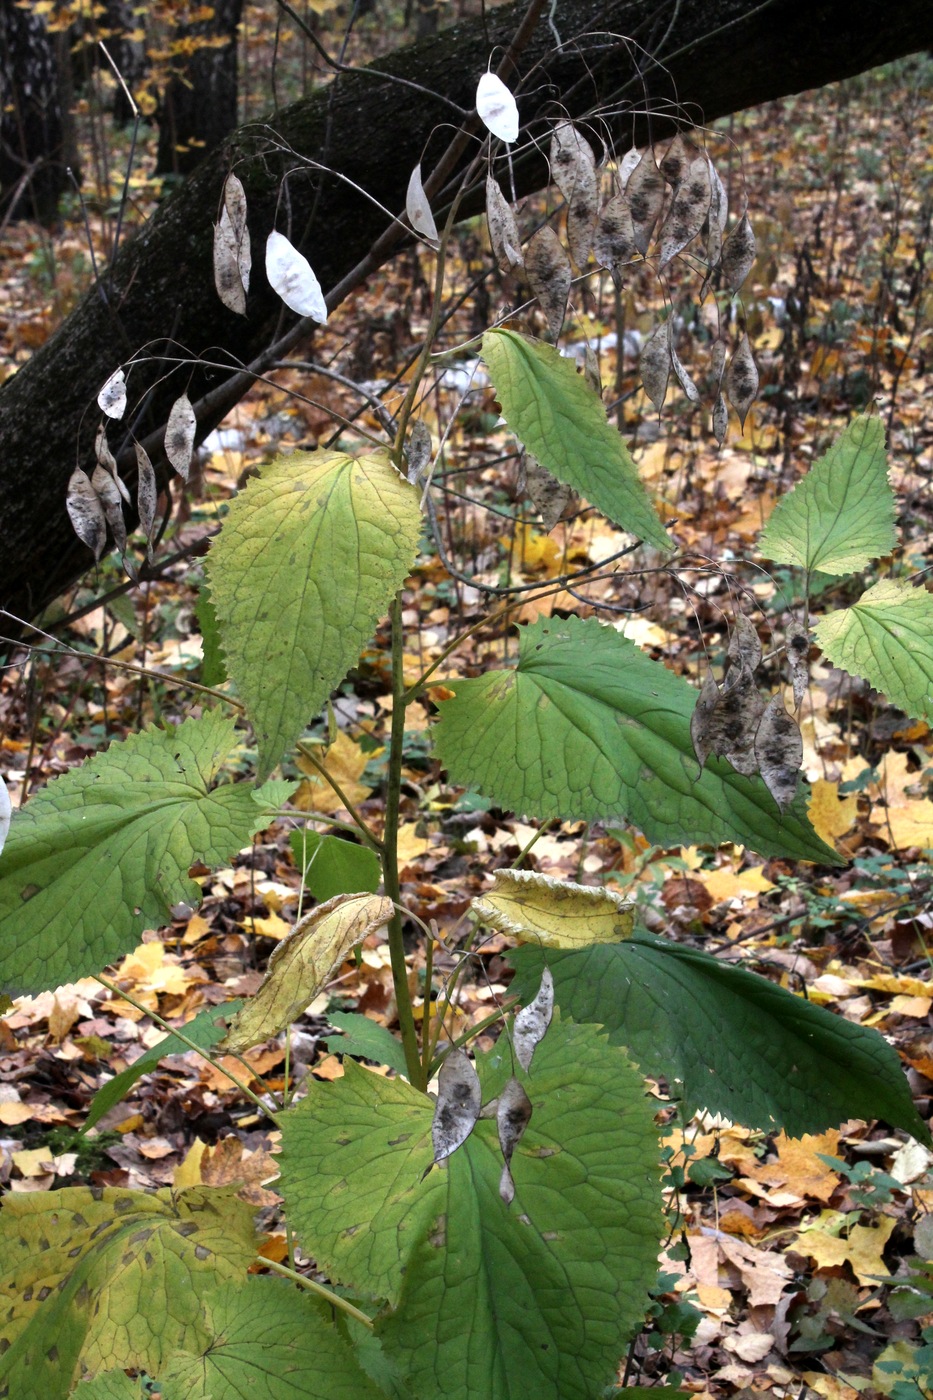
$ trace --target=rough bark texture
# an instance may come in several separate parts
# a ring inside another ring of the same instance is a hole
[[[93,397],[112,371],[142,347],[157,353],[171,344],[186,354],[249,364],[266,348],[283,312],[263,277],[262,257],[283,173],[292,171],[277,222],[308,254],[324,288],[347,293],[357,266],[385,228],[385,218],[349,184],[302,163],[309,158],[341,172],[389,208],[402,209],[409,173],[419,157],[426,172],[448,142],[456,115],[437,93],[467,110],[491,53],[502,53],[525,11],[518,3],[462,24],[397,52],[375,67],[421,85],[422,92],[367,71],[340,76],[332,86],[264,123],[240,129],[202,165],[117,258],[116,266],[27,365],[0,389],[0,603],[19,615],[32,615],[88,568],[90,554],[72,535],[63,506],[67,479],[77,462],[88,466],[97,416]],[[554,114],[584,115],[611,105],[614,135],[621,148],[648,139],[648,127],[630,108],[670,112],[674,101],[687,121],[707,121],[754,104],[824,84],[933,44],[933,8],[928,1],[816,0],[804,7],[798,0],[708,0],[703,5],[640,0],[562,0],[555,10],[562,46],[557,52],[544,4],[509,82],[518,90],[524,138],[542,135]],[[235,167],[248,192],[254,264],[247,318],[223,308],[214,291],[211,266],[212,229],[226,172]],[[131,402],[143,403],[131,425],[138,437],[164,425],[169,403],[183,389],[201,402],[198,436],[207,435],[243,390],[224,388],[225,372],[183,366],[156,386],[166,367],[139,362],[128,375]],[[540,158],[516,159],[517,186],[525,193],[541,184],[546,174]],[[132,484],[130,456],[117,424],[109,434]],[[671,133],[671,119],[655,117],[649,133],[655,139]],[[482,206],[480,190],[463,214]]]
[[[63,128],[55,50],[42,18],[19,7],[13,0],[0,0],[0,218],[30,218],[49,223],[55,216],[58,199],[67,182],[66,163],[63,152]]]

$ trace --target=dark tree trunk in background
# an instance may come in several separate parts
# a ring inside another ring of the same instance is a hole
[[[0,0],[0,219],[31,218],[47,224],[55,219],[59,197],[67,183],[66,160],[63,151],[63,129],[55,49],[42,18],[19,6],[12,0]]]
[[[386,218],[355,190],[350,180],[391,209],[403,209],[409,174],[419,158],[426,174],[448,142],[457,116],[438,94],[468,109],[491,52],[503,53],[526,7],[520,0],[395,53],[375,67],[421,85],[423,92],[368,72],[341,75],[333,85],[275,116],[276,143],[260,123],[233,133],[120,253],[100,290],[92,290],[52,339],[0,391],[0,604],[20,615],[32,615],[90,567],[90,554],[74,537],[64,509],[66,482],[77,461],[89,467],[96,424],[95,394],[110,374],[144,344],[154,351],[169,341],[212,359],[249,364],[264,352],[284,312],[263,275],[263,248],[274,219],[304,248],[324,288],[338,300],[364,275],[357,266],[386,227]],[[608,107],[619,150],[650,139],[643,111],[670,112],[673,98],[689,121],[707,120],[844,77],[933,44],[933,7],[928,0],[860,0],[813,0],[805,7],[796,0],[707,0],[703,5],[647,0],[563,0],[557,11],[562,47],[556,50],[544,5],[509,82],[518,89],[525,157],[517,147],[513,170],[520,194],[544,184],[548,171],[529,138],[544,146],[553,117]],[[131,402],[143,405],[132,425],[137,436],[163,429],[170,403],[184,390],[201,403],[197,429],[201,440],[246,390],[243,378],[225,372],[139,363],[128,374]],[[254,276],[245,318],[224,309],[213,288],[212,230],[226,173],[235,168],[248,193]],[[127,482],[134,485],[134,456],[119,424],[109,434]],[[282,173],[300,168],[289,180],[289,225],[276,202]],[[341,171],[346,181],[301,166],[301,154]],[[465,217],[483,207],[482,178],[461,209]],[[660,139],[673,130],[669,116],[651,121],[650,138]],[[433,209],[440,225],[444,212],[442,196]],[[478,148],[468,141],[464,161]]]
[[[180,24],[175,31],[175,41],[210,41],[197,49],[185,60],[175,60],[176,74],[168,84],[159,113],[159,137],[156,172],[160,174],[188,174],[227,137],[237,123],[237,32],[242,10],[242,0],[213,0],[213,14],[210,19],[189,24]]]

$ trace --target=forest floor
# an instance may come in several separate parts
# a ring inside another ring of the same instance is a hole
[[[576,284],[562,343],[596,351],[604,398],[684,545],[675,565],[636,574],[596,568],[626,541],[590,510],[572,510],[547,534],[526,502],[519,460],[468,341],[519,296],[492,268],[482,220],[459,230],[446,294],[456,309],[441,333],[448,354],[419,410],[436,438],[449,429],[440,487],[443,541],[454,575],[427,552],[405,590],[406,662],[413,676],[471,627],[434,679],[476,674],[515,655],[513,624],[553,610],[613,618],[640,647],[696,682],[722,653],[736,607],[753,617],[766,643],[775,619],[804,605],[791,572],[754,563],[754,540],[777,500],[855,413],[875,408],[885,425],[902,542],[880,571],[927,568],[933,467],[931,384],[933,164],[929,62],[917,60],[737,116],[707,137],[734,210],[748,204],[759,254],[738,306],[759,364],[762,388],[742,430],[734,418],[720,450],[701,410],[673,391],[659,417],[640,386],[637,357],[665,295],[647,264],[619,292],[597,275]],[[928,1117],[933,1088],[929,851],[933,848],[933,733],[842,672],[815,662],[801,719],[813,825],[846,859],[837,870],[753,857],[739,847],[654,849],[632,828],[556,823],[533,827],[446,783],[430,748],[431,696],[410,708],[400,855],[405,906],[440,936],[429,989],[421,944],[410,958],[421,1014],[431,1016],[467,925],[463,915],[494,869],[512,865],[615,889],[634,900],[644,926],[755,970],[853,1022],[877,1028],[899,1049],[920,1112]],[[656,1315],[632,1349],[627,1379],[663,1384],[674,1371],[695,1394],[814,1392],[829,1399],[891,1391],[895,1379],[873,1367],[885,1347],[910,1368],[933,1310],[930,1282],[910,1261],[933,1254],[931,1154],[901,1133],[860,1121],[799,1141],[700,1118],[683,1125],[658,1103],[669,1122],[669,1164],[716,1163],[679,1191],[688,1252],[673,1247]],[[268,1229],[268,1257],[287,1254],[275,1193],[276,1134],[215,1066],[192,1054],[169,1056],[80,1137],[94,1094],[163,1037],[151,1013],[178,1027],[201,1009],[252,993],[304,899],[300,821],[264,833],[226,869],[203,873],[203,905],[151,934],[110,973],[122,996],[91,979],[18,1001],[0,1017],[0,1189],[41,1192],[75,1182],[143,1187],[241,1181]],[[350,452],[381,426],[339,375],[397,403],[430,313],[433,258],[427,251],[401,256],[342,307],[304,355],[315,368],[291,367],[255,390],[208,441],[184,495],[178,482],[151,580],[131,589],[111,555],[43,620],[52,640],[21,656],[0,675],[0,766],[16,805],[45,782],[139,725],[186,714],[186,692],[120,663],[197,681],[204,661],[194,591],[203,578],[201,545],[249,467],[282,450],[324,443],[336,429]],[[40,346],[88,283],[90,258],[78,210],[52,234],[23,223],[0,232],[0,376]],[[328,1014],[355,1008],[392,1029],[396,1013],[387,947],[373,937],[292,1029],[245,1056],[257,1093],[300,1093],[303,1079],[343,1074]],[[381,633],[310,732],[349,801],[379,827],[391,706],[385,633]],[[487,1019],[506,992],[510,973],[498,935],[478,946],[447,1032]],[[713,300],[698,301],[702,274],[686,258],[670,280],[682,318],[678,355],[701,378]],[[481,625],[496,588],[561,579],[570,567],[596,567],[592,577]],[[346,819],[347,812],[310,763],[301,772],[295,809]],[[811,608],[848,601],[853,581],[815,579]],[[107,257],[107,218],[90,216],[96,256]],[[159,190],[142,172],[133,191],[143,214]],[[764,662],[763,682],[779,684],[777,664]]]

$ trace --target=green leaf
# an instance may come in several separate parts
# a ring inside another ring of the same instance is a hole
[[[327,1019],[342,1035],[328,1037],[326,1041],[328,1050],[332,1053],[367,1059],[390,1067],[406,1078],[408,1073],[403,1046],[387,1029],[362,1014],[334,1011],[327,1013]]]
[[[821,1131],[850,1117],[879,1118],[929,1143],[929,1133],[917,1113],[897,1054],[875,1030],[854,1024],[743,969],[719,962],[705,953],[639,932],[628,942],[569,953],[547,952],[524,946],[508,954],[517,971],[509,990],[526,999],[536,991],[545,961],[554,978],[556,999],[565,1015],[604,1026],[612,1043],[625,1045],[647,1075],[666,1077],[689,1115],[704,1108],[749,1126],[769,1130],[782,1126],[791,1137]]]
[[[113,1107],[122,1101],[141,1077],[155,1068],[165,1056],[186,1053],[191,1048],[175,1035],[169,1035],[138,1057],[129,1067],[106,1082],[95,1094],[81,1132],[86,1133]],[[181,1028],[186,1038],[207,1050],[221,1040],[225,1034],[227,1021],[233,1017],[243,1004],[239,999],[217,1007],[205,1008]]]
[[[173,904],[199,905],[202,889],[187,873],[196,862],[212,867],[224,863],[269,822],[268,809],[257,803],[252,785],[245,781],[209,788],[235,743],[233,722],[214,711],[167,731],[151,728],[124,740],[48,784],[17,815],[0,860],[0,983],[10,991],[38,991],[94,973],[134,947],[143,931],[169,922]]]
[[[301,1103],[278,1116],[282,1131],[281,1175],[277,1187],[287,1200],[289,1219],[305,1249],[330,1278],[354,1288],[364,1297],[397,1299],[405,1261],[415,1239],[425,1235],[442,1208],[443,1186],[438,1172],[422,1183],[421,1177],[434,1158],[431,1136],[433,1101],[401,1079],[387,1080],[347,1060],[343,1077],[331,1083],[313,1083]]]
[[[73,1394],[75,1400],[146,1400],[150,1393],[142,1379],[130,1379],[123,1370],[113,1370],[101,1374],[94,1379],[81,1381]]]
[[[202,654],[201,681],[205,686],[216,687],[224,685],[228,679],[221,647],[220,637],[215,610],[211,598],[209,585],[205,582],[201,585],[195,610],[202,637]]]
[[[234,500],[206,563],[228,670],[258,735],[260,777],[266,777],[351,667],[416,560],[422,522],[418,492],[397,473],[385,453],[374,453],[356,461],[340,452],[298,452],[277,458]]]
[[[883,580],[865,592],[853,606],[830,613],[821,619],[814,629],[819,644],[833,664],[865,679],[912,718],[923,718],[933,724],[933,596],[922,587],[915,587],[905,581]]]
[[[760,538],[760,553],[773,560],[831,574],[846,573],[863,568],[870,560],[889,553],[896,543],[894,496],[888,479],[883,427],[879,418],[865,415],[854,418],[826,453],[776,506]]]
[[[241,1278],[256,1252],[252,1210],[237,1200],[233,1191],[206,1188],[148,1193],[83,1187],[58,1190],[53,1196],[8,1193],[0,1210],[0,1294],[5,1300],[0,1326],[0,1396],[14,1400],[42,1400],[66,1395],[82,1373],[134,1367],[155,1373],[179,1351],[201,1352],[211,1341],[201,1309],[201,1293],[219,1281]]]
[[[485,333],[482,352],[489,369],[507,423],[529,452],[558,479],[574,487],[616,524],[661,549],[670,550],[672,546],[638,474],[638,470],[619,432],[608,422],[604,406],[582,375],[578,375],[573,361],[561,356],[555,347],[504,329]]]
[[[376,1324],[387,1350],[407,1368],[415,1395],[452,1400],[526,1400],[591,1400],[611,1379],[629,1339],[643,1322],[649,1289],[656,1279],[661,1220],[657,1130],[642,1080],[622,1051],[614,1051],[594,1029],[561,1022],[557,1017],[536,1051],[533,1072],[524,1081],[534,1113],[511,1161],[517,1197],[509,1209],[498,1195],[502,1159],[493,1122],[482,1120],[444,1172],[438,1218],[420,1236],[407,1261],[399,1309]],[[486,1099],[501,1090],[513,1069],[505,1037],[488,1055],[476,1058]]]
[[[434,741],[454,783],[477,787],[507,809],[544,819],[587,820],[624,817],[640,827],[649,841],[662,845],[737,841],[763,853],[838,865],[841,858],[816,836],[806,815],[807,793],[802,789],[783,816],[759,776],[742,777],[724,760],[710,758],[699,775],[688,727],[698,692],[680,677],[644,655],[631,641],[594,619],[541,620],[519,630],[519,664],[514,671],[491,671],[480,677],[448,682],[456,696],[442,703]]]
[[[361,1370],[349,1345],[322,1315],[320,1306],[308,1297],[276,1279],[251,1276],[240,1282],[224,1284],[208,1293],[203,1300],[205,1326],[213,1341],[200,1355],[178,1355],[158,1375],[163,1400],[310,1400],[383,1400],[382,1394]]]
[[[316,901],[325,902],[337,894],[360,892],[376,892],[381,879],[381,870],[378,858],[372,849],[337,837],[306,831],[294,831],[290,839],[296,864],[303,873],[304,882]]]

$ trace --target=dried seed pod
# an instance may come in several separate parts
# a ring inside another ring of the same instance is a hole
[[[712,430],[720,448],[725,440],[728,428],[728,411],[723,394],[718,393],[712,412]]]
[[[720,339],[713,343],[711,350],[711,362],[710,375],[717,387],[721,387],[725,366],[727,350],[726,343]]]
[[[525,451],[522,460],[527,493],[541,517],[544,530],[549,533],[554,527],[574,495],[573,488],[557,479],[530,454]]]
[[[757,395],[759,384],[759,376],[751,350],[747,332],[743,337],[732,357],[726,377],[725,384],[726,394],[738,414],[743,431],[748,412]]]
[[[486,183],[486,212],[491,246],[500,270],[506,272],[521,269],[524,264],[519,230],[512,210],[502,193],[497,181],[490,175]]]
[[[546,224],[531,239],[526,250],[525,259],[526,274],[532,291],[537,297],[547,320],[549,333],[556,342],[563,324],[572,278],[570,263],[563,246],[552,228]]]
[[[125,553],[127,541],[126,529],[122,509],[122,496],[115,480],[105,467],[98,463],[91,477],[91,484],[100,499],[105,515],[116,545],[121,554]]]
[[[720,691],[711,671],[707,671],[691,717],[690,730],[692,744],[701,772],[709,755],[713,750],[713,743],[710,732],[711,723],[719,702]]]
[[[499,1097],[497,1107],[497,1130],[504,1161],[499,1190],[500,1195],[507,1205],[514,1199],[515,1189],[510,1170],[514,1150],[523,1135],[532,1115],[532,1104],[524,1088],[513,1075],[507,1082]]]
[[[609,269],[616,286],[621,286],[622,267],[631,261],[637,252],[631,209],[626,196],[616,194],[608,201],[600,212],[595,226],[593,243],[596,260],[600,265]]]
[[[744,215],[723,245],[721,262],[724,286],[732,293],[736,293],[744,283],[754,263],[756,254],[756,242],[754,232],[746,214]]]
[[[721,695],[711,725],[712,751],[732,764],[736,771],[749,777],[757,771],[758,765],[754,750],[755,738],[764,706],[753,675],[747,667],[742,667],[737,673],[733,671],[730,683]]]
[[[423,187],[420,162],[413,170],[409,180],[406,197],[406,213],[413,230],[430,243],[434,244],[438,243],[438,232],[431,208]]]
[[[670,319],[657,326],[643,346],[639,359],[639,367],[646,393],[660,413],[665,399],[672,365],[671,350],[671,330]]]
[[[512,1037],[515,1056],[522,1068],[528,1072],[536,1048],[546,1033],[553,1013],[554,999],[553,977],[549,969],[545,967],[540,986],[535,998],[518,1012],[513,1023]]]
[[[408,455],[407,478],[410,483],[417,485],[426,471],[431,459],[433,447],[430,430],[422,419],[417,419],[413,424],[408,446]]]
[[[479,1117],[481,1105],[481,1091],[479,1079],[474,1066],[462,1049],[457,1048],[450,1051],[442,1064],[438,1077],[438,1095],[432,1123],[432,1138],[435,1164],[449,1156],[468,1138]]]
[[[682,178],[676,186],[671,204],[661,229],[661,246],[659,267],[663,268],[700,232],[709,212],[711,197],[710,166],[705,153],[701,153],[687,165]]]
[[[665,192],[664,180],[654,161],[653,151],[650,147],[644,154],[629,178],[625,192],[631,210],[636,248],[643,256],[647,253],[652,233],[662,210]]]
[[[723,237],[728,215],[728,198],[726,190],[710,158],[707,156],[710,180],[710,202],[708,218],[707,260],[710,271],[718,264],[722,255]]]
[[[678,132],[673,139],[665,154],[659,162],[659,168],[665,180],[672,186],[676,186],[682,181],[687,168],[695,158],[697,153],[696,148],[683,134]]]
[[[744,614],[736,613],[727,653],[728,670],[734,668],[740,671],[743,667],[752,672],[757,669],[762,657],[762,645],[754,624]]]
[[[97,401],[99,407],[109,418],[117,420],[122,418],[126,408],[127,400],[124,371],[121,366],[108,379],[98,394]]]
[[[799,728],[795,720],[787,711],[782,697],[778,694],[773,697],[764,709],[756,732],[755,745],[756,762],[762,778],[782,812],[791,804],[796,793],[803,756],[803,745]]]
[[[146,538],[148,560],[152,561],[152,538],[154,533],[155,515],[157,500],[157,487],[155,474],[150,458],[142,445],[137,442],[135,446],[138,476],[137,495],[137,508],[140,524]]]
[[[194,411],[187,394],[182,394],[174,403],[169,413],[165,436],[164,448],[167,458],[174,469],[187,483],[193,452],[196,429],[196,419]]]
[[[805,695],[809,678],[808,667],[808,659],[810,643],[809,632],[804,628],[794,623],[787,628],[785,635],[785,650],[794,695],[795,707],[799,709]]]
[[[106,517],[100,498],[94,488],[90,479],[82,469],[77,468],[70,477],[67,490],[66,509],[77,537],[93,551],[96,563],[100,559],[106,540]]]
[[[569,122],[561,122],[553,130],[550,146],[551,177],[568,204],[567,231],[571,257],[578,268],[585,266],[591,250],[599,202],[599,185],[594,154],[589,144],[579,131]]]
[[[700,403],[700,394],[692,378],[677,354],[673,344],[671,344],[670,351],[672,368],[688,400],[693,403]]]

